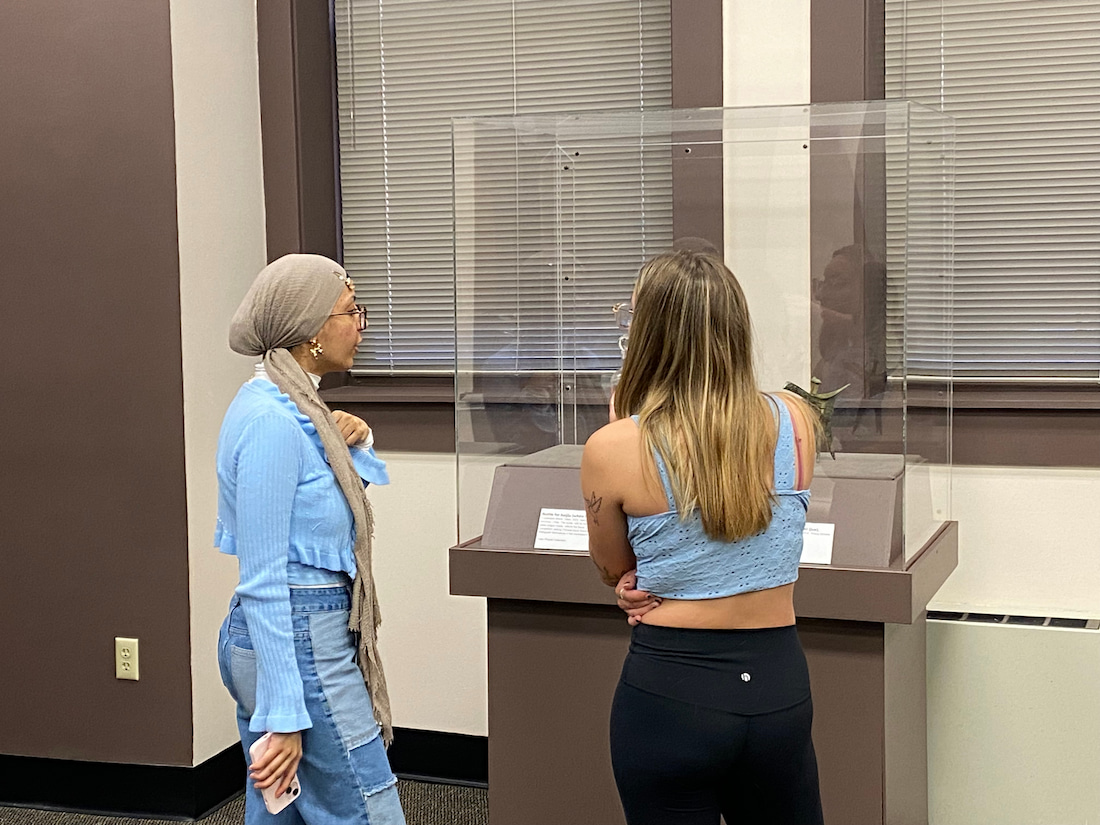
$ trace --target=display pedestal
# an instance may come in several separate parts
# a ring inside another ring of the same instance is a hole
[[[577,448],[558,447],[498,469],[483,536],[450,550],[450,593],[488,598],[489,777],[490,825],[621,825],[624,821],[611,771],[607,731],[611,700],[629,642],[630,628],[585,552],[532,550],[540,507],[583,508],[576,468]],[[813,729],[826,825],[927,825],[927,764],[925,668],[925,612],[927,603],[957,564],[957,524],[946,521],[907,565],[891,549],[892,541],[875,553],[893,561],[884,567],[802,565],[794,594],[799,635],[808,660],[815,709]],[[833,559],[851,557],[838,545]],[[896,484],[897,479],[882,478],[880,484]],[[845,532],[837,525],[838,544]]]

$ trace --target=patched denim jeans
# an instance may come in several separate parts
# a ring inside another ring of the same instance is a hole
[[[291,589],[292,622],[297,663],[304,684],[306,705],[313,727],[303,731],[303,755],[297,772],[303,793],[276,817],[267,812],[260,793],[247,778],[245,825],[405,825],[394,776],[390,768],[366,686],[355,662],[355,640],[348,628],[350,595],[345,587]],[[256,699],[257,664],[243,609],[235,596],[219,635],[219,663],[223,681],[237,704],[237,720],[246,759],[249,747],[262,735],[248,730]]]

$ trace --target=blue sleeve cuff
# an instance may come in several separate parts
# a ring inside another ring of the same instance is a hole
[[[250,720],[249,731],[262,733],[267,732],[290,733],[311,728],[312,722],[308,714],[304,711],[293,715],[270,715],[262,716],[255,713]]]
[[[385,462],[378,457],[372,447],[352,446],[350,451],[355,468],[360,477],[366,482],[381,485],[389,484],[390,480]]]

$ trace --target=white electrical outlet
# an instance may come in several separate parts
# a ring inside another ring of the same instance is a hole
[[[139,681],[139,670],[138,639],[133,638],[115,637],[115,657],[116,679]]]

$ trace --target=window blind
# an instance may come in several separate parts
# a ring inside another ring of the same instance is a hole
[[[1100,4],[1086,0],[886,0],[886,97],[909,99],[936,106],[954,117],[956,126],[954,242],[954,373],[961,380],[1096,380],[1100,372],[1100,60]],[[918,322],[921,305],[908,306],[908,315]]]
[[[358,372],[450,372],[454,367],[454,272],[451,119],[457,117],[668,107],[671,103],[670,0],[568,0],[551,4],[534,0],[494,0],[467,4],[441,0],[334,0],[344,261],[369,312],[370,323],[354,369]],[[645,191],[645,174],[653,178],[652,197],[660,170],[625,160],[623,168],[602,167],[598,173],[608,186],[585,188],[585,212],[606,216],[612,224],[600,249],[578,250],[595,294],[618,294],[631,280],[646,251],[671,241],[671,215],[666,226],[653,225],[640,197],[624,197],[624,193]],[[478,306],[500,305],[504,315],[541,325],[556,325],[556,316],[521,306],[519,278],[539,278],[548,261],[531,262],[533,266],[485,272]],[[611,313],[602,308],[606,321],[565,319],[579,335],[594,333],[593,347],[601,351],[614,344]],[[516,217],[503,216],[499,243],[510,243],[508,223]],[[558,334],[551,326],[545,326],[543,337]]]

